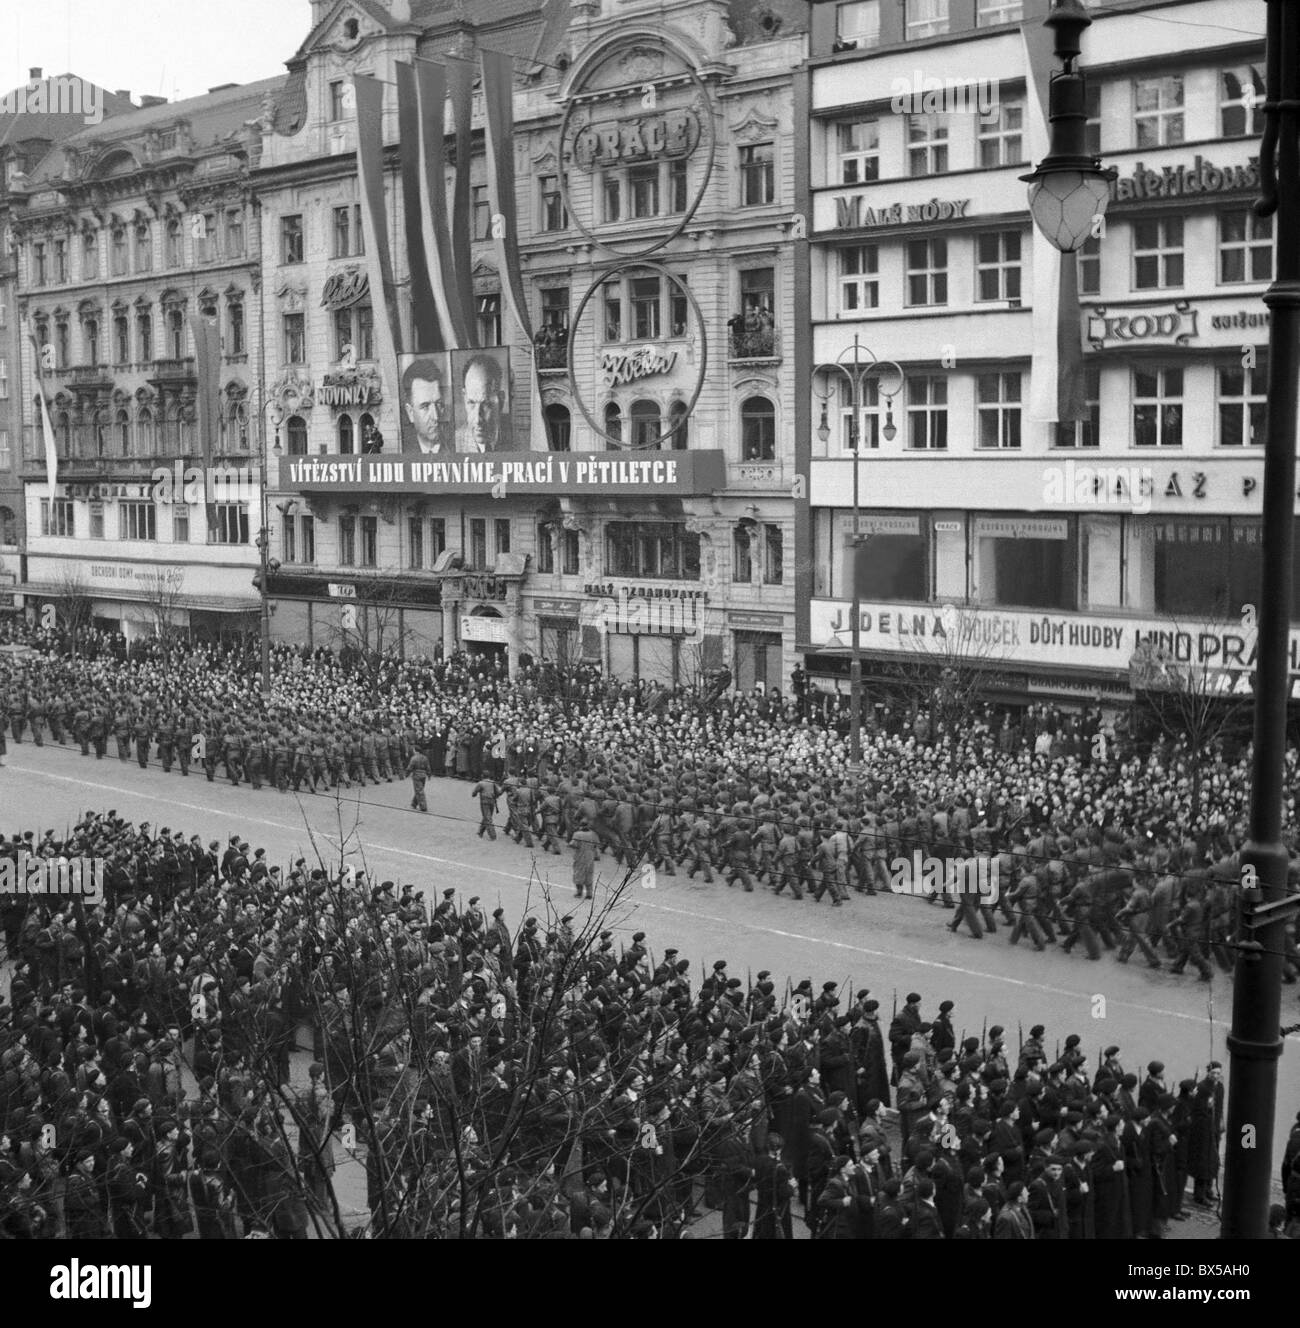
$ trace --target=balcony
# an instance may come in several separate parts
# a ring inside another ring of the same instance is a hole
[[[745,490],[762,489],[781,489],[787,486],[782,459],[767,460],[755,459],[728,463],[728,488]]]
[[[69,380],[74,387],[111,390],[115,384],[107,366],[99,364],[74,366],[69,373]]]
[[[772,327],[762,327],[746,328],[740,324],[729,327],[728,344],[728,358],[731,363],[779,362],[781,358],[780,337],[779,331]]]
[[[553,332],[548,328],[539,333],[534,345],[535,363],[538,371],[545,372],[564,371],[567,367],[567,358],[568,350],[566,333]]]
[[[197,380],[195,361],[193,357],[174,358],[156,359],[152,362],[151,381],[159,381],[173,383]]]

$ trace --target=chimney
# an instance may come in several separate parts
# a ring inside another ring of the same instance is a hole
[[[115,91],[115,95],[129,102],[133,98],[130,89],[119,89]]]
[[[146,108],[153,107],[167,104],[167,97],[146,94],[142,94],[140,100],[140,108]]]
[[[29,81],[40,81],[43,77],[43,71],[42,67],[30,67],[29,72]]]

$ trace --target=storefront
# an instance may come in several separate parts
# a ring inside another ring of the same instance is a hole
[[[757,688],[764,690],[778,689],[785,690],[786,684],[783,675],[783,615],[775,613],[734,611],[727,614],[727,622],[732,634],[733,648],[732,670],[734,687],[739,692],[749,692]]]

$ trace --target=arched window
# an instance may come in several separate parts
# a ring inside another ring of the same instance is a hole
[[[131,453],[130,422],[128,412],[123,408],[117,412],[115,420],[119,455],[128,457]]]
[[[61,411],[56,418],[55,424],[56,430],[56,439],[62,455],[70,457],[72,453],[72,430],[70,414],[66,411]]]
[[[181,266],[183,260],[182,245],[182,232],[181,223],[178,218],[172,218],[168,223],[166,230],[165,259],[167,268],[177,268]]]
[[[286,425],[289,455],[307,455],[307,426],[305,420],[300,416],[295,415],[289,418]]]
[[[235,452],[247,453],[249,449],[248,410],[246,401],[242,399],[236,399],[231,402],[229,413],[230,435]]]
[[[606,405],[604,412],[604,428],[607,435],[607,448],[614,449],[621,446],[623,441],[623,429],[622,412],[617,402],[611,402]]]
[[[17,520],[14,511],[6,506],[0,506],[0,545],[17,545]]]
[[[351,416],[345,413],[339,417],[337,427],[339,450],[340,454],[352,454],[355,448],[354,424]]]
[[[688,438],[687,427],[688,415],[686,403],[680,400],[675,400],[671,403],[669,411],[670,443],[673,450],[686,450],[688,446]]]
[[[168,311],[168,329],[169,341],[168,350],[171,358],[179,360],[185,357],[185,325],[183,311],[179,308],[174,307]]]
[[[775,412],[772,402],[763,397],[752,397],[743,401],[741,409],[742,458],[745,461],[769,461],[775,459]]]
[[[552,403],[545,408],[545,422],[549,449],[554,452],[569,452],[571,444],[571,413],[567,407],[559,403]]]
[[[181,447],[181,408],[179,402],[173,402],[170,406],[166,407],[164,415],[165,433],[162,450],[165,455],[176,456],[180,455]]]
[[[144,406],[139,409],[137,416],[137,439],[139,456],[152,456],[155,451],[154,416],[150,407]]]
[[[103,457],[108,453],[108,417],[105,411],[96,411],[93,422],[94,456]]]
[[[632,403],[630,412],[631,428],[631,447],[639,449],[650,449],[659,447],[658,439],[663,430],[659,407],[654,401],[640,400]]]

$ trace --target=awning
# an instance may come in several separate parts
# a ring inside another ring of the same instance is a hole
[[[167,601],[166,608],[181,610],[204,610],[223,613],[239,613],[260,612],[261,602],[257,596],[221,599],[217,601],[201,596],[179,595]],[[94,587],[79,587],[79,592],[89,601],[132,603],[149,605],[154,601],[147,591],[133,592],[125,587],[113,587],[110,592],[104,593]],[[68,597],[69,588],[56,583],[29,582],[12,587],[16,593],[35,595],[56,599]]]

